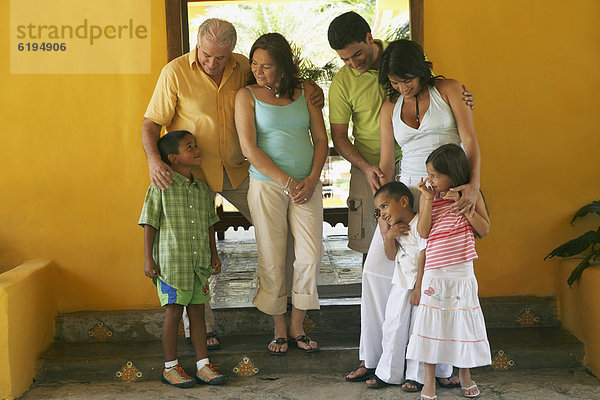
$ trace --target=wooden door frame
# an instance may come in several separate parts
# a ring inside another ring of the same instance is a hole
[[[167,45],[168,59],[169,61],[186,53],[189,52],[189,35],[187,5],[187,0],[165,0],[166,18]],[[411,39],[423,46],[424,37],[423,22],[423,4],[424,0],[409,0],[410,14],[410,25]]]

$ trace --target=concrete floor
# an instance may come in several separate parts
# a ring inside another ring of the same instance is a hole
[[[311,400],[342,399],[346,400],[361,399],[419,399],[418,393],[405,393],[398,387],[391,387],[380,389],[367,389],[364,383],[347,383],[341,375],[319,374],[283,374],[266,377],[232,378],[227,385],[220,387],[199,386],[189,389],[177,389],[158,382],[123,383],[119,382],[107,383],[66,383],[47,385],[35,385],[22,398],[23,400],[38,399],[67,399],[71,400],[100,399],[104,400],[113,399],[147,400],[152,399],[260,399]],[[569,371],[498,372],[491,370],[475,370],[473,376],[480,386],[482,393],[481,398],[498,400],[579,399],[585,400],[600,399],[600,380],[581,370]],[[439,400],[464,399],[459,389],[438,389],[437,393]]]
[[[252,306],[252,300],[255,296],[257,284],[257,253],[253,227],[246,231],[239,227],[237,231],[231,228],[226,231],[224,240],[216,241],[223,267],[221,274],[211,277],[211,305],[215,308],[223,308]],[[335,228],[324,222],[323,227],[323,243],[324,251],[319,273],[317,285],[346,285],[360,283],[362,274],[362,254],[350,250],[347,246],[347,228],[339,223]]]

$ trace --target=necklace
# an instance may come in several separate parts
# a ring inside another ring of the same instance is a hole
[[[274,88],[270,86],[266,85],[264,85],[264,87],[273,92],[276,98],[280,98],[281,94],[281,92]]]
[[[414,99],[416,99],[416,118],[417,128],[419,128],[420,124],[419,110],[418,101],[418,96]]]

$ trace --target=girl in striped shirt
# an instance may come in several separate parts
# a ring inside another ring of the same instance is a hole
[[[473,260],[478,257],[474,245],[474,233],[483,238],[489,231],[490,221],[483,198],[480,192],[475,209],[463,215],[453,211],[452,206],[460,197],[460,193],[450,189],[469,182],[470,176],[469,162],[462,148],[454,144],[446,144],[433,151],[426,160],[428,177],[417,185],[421,193],[419,211],[418,233],[428,240],[422,285],[421,300],[407,351],[407,358],[425,362],[425,380],[420,399],[435,400],[435,364],[440,363],[453,365],[459,368],[459,375],[464,397],[477,398],[481,393],[470,375],[470,368],[491,364],[491,354],[484,321],[478,298],[478,287],[473,268]]]

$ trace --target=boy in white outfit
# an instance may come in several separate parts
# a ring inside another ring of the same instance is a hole
[[[383,251],[387,259],[395,263],[391,287],[387,301],[382,329],[381,354],[373,378],[366,381],[368,387],[377,388],[405,382],[405,359],[406,349],[410,336],[413,314],[417,309],[420,299],[420,281],[417,276],[423,274],[424,256],[427,241],[419,236],[417,229],[418,216],[413,210],[413,195],[406,185],[400,182],[391,182],[382,186],[374,195],[376,214],[389,228],[383,234]],[[419,362],[412,360],[406,360],[406,379],[412,385],[405,385],[404,390],[418,390],[423,380],[423,368],[419,368]],[[436,376],[450,376],[453,366],[439,365]],[[410,227],[407,235],[405,231],[405,223]]]

